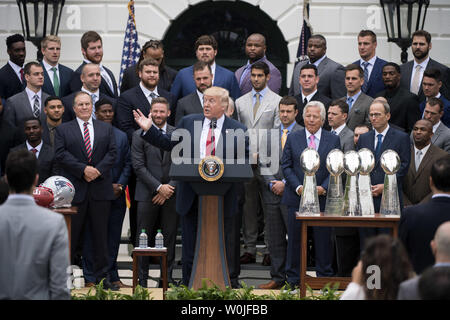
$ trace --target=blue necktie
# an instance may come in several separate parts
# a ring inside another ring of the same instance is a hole
[[[381,150],[382,139],[383,135],[382,134],[378,134],[377,137],[377,143],[375,152],[376,158],[379,158]]]
[[[362,64],[364,68],[364,83],[362,87],[362,92],[366,93],[367,91],[369,79],[368,71],[368,67],[369,63],[367,62],[363,62]]]
[[[349,111],[350,111],[352,106],[353,100],[352,96],[351,98],[350,96],[347,100],[348,105],[349,107]]]

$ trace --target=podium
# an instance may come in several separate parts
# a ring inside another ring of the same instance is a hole
[[[224,236],[224,196],[232,186],[233,183],[242,183],[249,180],[254,176],[250,164],[224,164],[224,168],[222,177],[216,181],[206,181],[199,173],[199,164],[172,164],[169,174],[173,180],[188,182],[199,198],[198,207],[198,219],[195,251],[191,275],[189,283],[189,288],[198,289],[202,287],[202,279],[206,279],[210,280],[219,287],[223,289],[227,286],[231,286],[228,270],[225,247]]]

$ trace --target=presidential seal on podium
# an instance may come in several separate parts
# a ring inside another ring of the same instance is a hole
[[[209,155],[211,156],[207,156],[200,161],[198,168],[199,173],[202,178],[207,181],[216,181],[221,178],[224,172],[224,165],[223,161],[219,158],[215,156]]]

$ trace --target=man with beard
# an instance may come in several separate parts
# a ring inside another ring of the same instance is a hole
[[[212,78],[213,78],[210,65],[203,61],[199,61],[194,64],[193,69],[194,75],[194,79],[197,90],[194,92],[184,97],[178,101],[175,119],[175,124],[178,124],[182,117],[189,114],[196,113],[203,113],[203,92],[208,88],[212,86]]]
[[[387,99],[391,109],[391,117],[389,122],[401,128],[405,131],[410,133],[415,123],[421,116],[419,106],[418,97],[406,89],[400,86],[401,76],[401,68],[395,63],[389,62],[382,68],[382,77],[384,85],[386,89],[378,93],[375,97],[383,97]]]
[[[44,111],[46,115],[46,122],[42,126],[42,138],[45,144],[49,144],[53,149],[54,145],[55,129],[62,123],[62,119],[64,112],[64,106],[60,98],[55,96],[51,96],[46,99],[45,104]]]
[[[442,82],[443,84],[440,91],[447,99],[450,99],[450,69],[444,65],[434,60],[429,57],[429,52],[432,48],[431,37],[430,33],[424,30],[418,30],[412,34],[412,43],[411,47],[414,58],[414,60],[407,62],[401,66],[401,72],[404,76],[401,80],[401,86],[409,90],[413,93],[419,95],[419,101],[423,101],[425,97],[421,86],[424,72],[430,68],[436,68],[440,70],[442,75]]]
[[[6,40],[7,52],[10,58],[8,62],[0,69],[0,97],[6,100],[10,97],[22,91],[26,87],[26,83],[23,66],[25,61],[26,54],[25,41],[23,36],[19,34],[10,35]]]
[[[101,76],[100,92],[104,93],[112,98],[117,98],[118,94],[117,85],[113,73],[109,69],[102,65],[103,51],[103,45],[101,36],[96,31],[89,31],[84,33],[81,39],[81,51],[84,58],[83,62],[74,73],[70,85],[71,91],[76,92],[80,90],[82,86],[82,82],[80,80],[80,76],[84,64],[89,63],[99,64],[100,68]]]
[[[245,52],[248,58],[247,64],[238,69],[235,73],[236,78],[239,84],[242,96],[252,90],[252,86],[250,76],[250,70],[252,65],[256,62],[261,61],[266,63],[269,67],[271,76],[267,86],[278,95],[281,87],[281,74],[279,70],[266,58],[266,41],[265,37],[261,34],[256,33],[249,36],[246,41],[245,48]]]
[[[420,108],[421,114],[423,113],[426,105],[430,98],[437,98],[442,101],[444,108],[444,112],[441,120],[443,124],[450,128],[450,101],[446,99],[440,91],[443,85],[442,75],[439,69],[429,68],[424,72],[422,84],[423,93],[426,99],[420,103]]]

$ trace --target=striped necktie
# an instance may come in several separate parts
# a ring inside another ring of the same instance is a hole
[[[40,109],[39,96],[36,94],[34,97],[33,110],[33,114],[35,118],[39,118],[40,114]]]
[[[88,162],[91,163],[92,157],[92,150],[91,146],[90,137],[88,126],[88,122],[84,122],[84,142],[87,155],[88,159]]]

